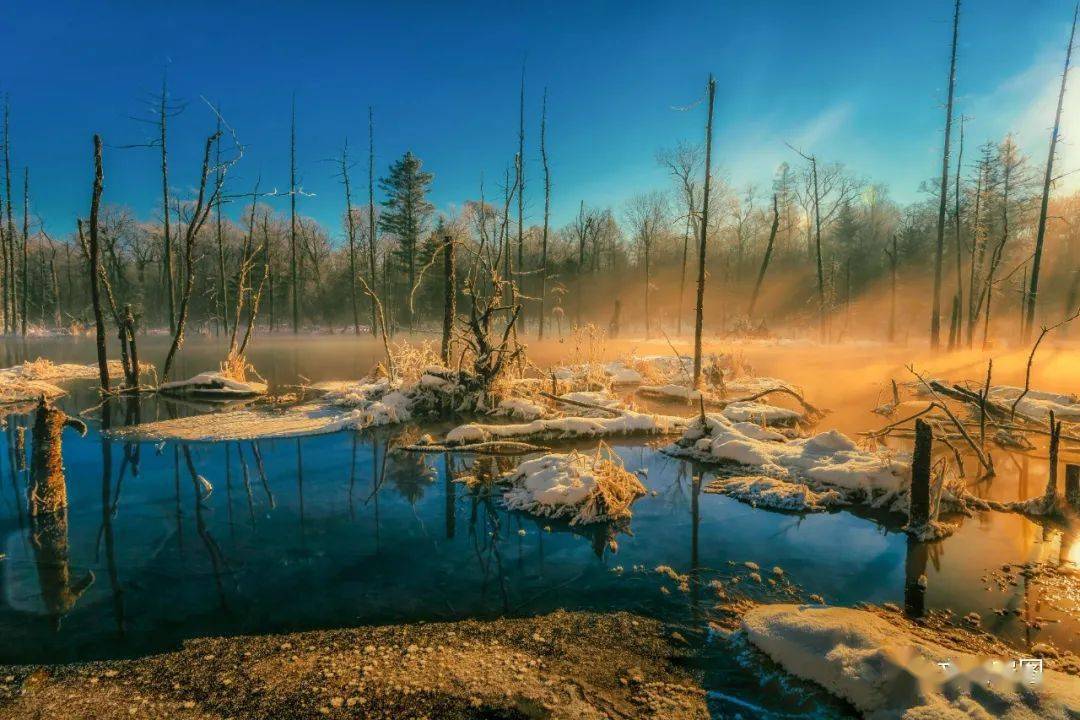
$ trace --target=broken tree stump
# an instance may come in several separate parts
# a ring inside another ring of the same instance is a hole
[[[1080,465],[1072,464],[1067,464],[1065,474],[1065,497],[1068,504],[1075,510],[1080,510]]]
[[[930,521],[930,487],[932,444],[932,430],[930,425],[918,418],[915,423],[915,439],[912,463],[911,484],[908,527],[913,529],[924,528]]]
[[[1057,491],[1057,474],[1060,439],[1062,428],[1061,422],[1056,420],[1053,410],[1050,410],[1049,415],[1050,433],[1048,459],[1049,464],[1048,473],[1048,480],[1044,495],[1046,503],[1051,504],[1056,501]]]
[[[61,437],[64,427],[70,426],[76,429],[84,436],[86,432],[85,424],[68,416],[42,396],[38,402],[32,436],[31,479],[29,489],[29,509],[31,517],[59,512],[67,507],[66,485],[63,466]]]

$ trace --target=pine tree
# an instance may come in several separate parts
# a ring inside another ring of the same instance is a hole
[[[417,250],[418,241],[426,226],[435,207],[425,198],[434,175],[422,170],[422,161],[409,151],[402,158],[391,165],[388,175],[380,180],[380,185],[388,198],[381,204],[386,208],[379,218],[380,228],[397,238],[398,246],[393,251],[393,255],[400,268],[406,272],[408,281],[404,294],[404,305],[410,328],[414,326],[414,318],[408,302],[408,296],[416,282],[417,271],[420,266]]]

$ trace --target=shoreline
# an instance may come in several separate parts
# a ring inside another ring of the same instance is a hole
[[[160,717],[220,719],[357,717],[374,718],[602,718],[613,717],[708,719],[704,689],[676,661],[687,653],[676,647],[660,621],[627,613],[557,612],[531,618],[410,624],[313,631],[276,635],[193,639],[176,651],[130,660],[98,661],[65,665],[0,666],[0,718],[57,717],[94,719]]]

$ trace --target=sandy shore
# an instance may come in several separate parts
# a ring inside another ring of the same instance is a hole
[[[658,621],[623,613],[599,614],[558,612],[536,618],[392,626],[248,637],[198,639],[188,642],[179,651],[140,659],[59,666],[0,666],[0,718],[235,718],[575,718],[707,718],[704,693],[690,675],[672,662],[681,653]]]

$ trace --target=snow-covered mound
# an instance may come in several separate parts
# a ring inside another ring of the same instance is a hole
[[[324,391],[321,401],[336,407],[359,411],[359,416],[365,421],[359,427],[379,426],[409,421],[412,416],[412,400],[399,384],[392,384],[385,377],[374,380],[348,381],[332,381],[315,384],[312,389]]]
[[[679,432],[686,426],[687,420],[680,417],[642,413],[626,410],[616,417],[592,417],[576,416],[538,419],[528,423],[516,424],[486,424],[470,423],[456,427],[447,434],[445,441],[449,444],[461,444],[501,439],[600,437],[639,434],[658,434]]]
[[[512,485],[504,494],[504,502],[508,508],[551,518],[568,518],[571,525],[618,521],[629,517],[631,503],[647,492],[636,477],[609,459],[573,452],[568,454],[553,453],[524,462],[502,479]]]
[[[756,473],[779,479],[821,487],[838,488],[845,492],[862,493],[875,499],[875,504],[883,504],[894,500],[910,486],[910,469],[907,464],[886,455],[860,450],[852,440],[834,429],[808,438],[789,440],[777,432],[747,422],[733,422],[720,414],[708,414],[704,428],[700,420],[694,420],[677,443],[664,450],[670,454],[713,463],[736,463],[754,468]]]
[[[214,398],[231,399],[252,397],[265,394],[267,390],[266,384],[254,381],[240,381],[229,377],[217,371],[206,371],[198,374],[188,379],[164,383],[158,387],[160,393],[171,395],[197,397],[207,399]]]
[[[1046,420],[1049,416],[1049,411],[1053,411],[1056,419],[1068,421],[1080,421],[1080,396],[1054,393],[1033,390],[1029,390],[1019,402],[1016,409],[1021,414],[1038,419]],[[990,389],[988,399],[1010,408],[1016,399],[1023,392],[1023,388],[1008,386],[995,386]]]
[[[851,703],[866,719],[879,720],[904,718],[908,720],[998,718],[1013,720],[1063,720],[1080,716],[1080,679],[1046,668],[1038,678],[1027,666],[1014,670],[1008,658],[983,658],[948,648],[920,637],[902,623],[892,622],[869,611],[826,606],[763,605],[746,612],[742,625],[750,642],[793,675],[817,683],[832,694]]]
[[[830,506],[846,504],[842,496],[838,491],[830,489],[816,492],[806,485],[765,476],[751,476],[747,477],[718,478],[705,487],[706,492],[724,494],[756,507],[796,512],[813,512],[824,511]]]

